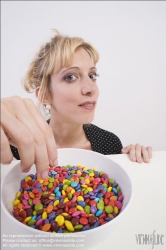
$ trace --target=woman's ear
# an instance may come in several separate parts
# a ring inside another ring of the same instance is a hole
[[[50,95],[47,93],[46,93],[42,102],[42,104],[46,105],[50,105],[51,103],[50,99]],[[35,90],[35,94],[37,98],[40,98],[41,94],[40,92],[41,90],[40,86],[39,88],[38,86]]]

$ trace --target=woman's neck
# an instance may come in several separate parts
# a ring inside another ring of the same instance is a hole
[[[60,122],[53,119],[51,119],[49,123],[50,126],[53,132],[57,146],[57,148],[80,148],[87,149],[91,150],[91,145],[87,138],[83,129],[83,125],[81,124],[70,123]]]

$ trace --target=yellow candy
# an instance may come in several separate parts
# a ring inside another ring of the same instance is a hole
[[[38,213],[35,211],[33,211],[33,215],[36,215]]]
[[[81,175],[81,171],[79,170],[77,170],[77,174]]]
[[[24,221],[25,222],[26,222],[30,221],[32,217],[30,216],[28,217],[26,217]]]
[[[81,165],[77,165],[77,168],[83,168],[83,166]]]
[[[89,184],[90,182],[90,181],[87,177],[85,180],[86,184]]]
[[[31,180],[33,179],[29,176],[28,175],[25,179],[25,182],[29,182],[27,181]]]
[[[80,211],[84,211],[83,207],[82,207],[79,205],[77,205],[76,208]]]
[[[93,171],[92,173],[89,173],[89,176],[93,177],[94,175]]]
[[[63,216],[68,216],[70,214],[66,213],[62,213]]]
[[[64,181],[63,179],[63,184],[64,184],[69,181],[65,179]]]
[[[93,191],[93,188],[89,187],[87,187],[88,191],[91,191],[89,192]]]
[[[82,201],[84,201],[84,198],[82,196],[78,196],[77,198],[77,202]]]
[[[118,213],[118,209],[115,205],[113,209],[113,210],[116,215]]]
[[[65,195],[66,195],[66,193],[63,189],[62,191],[62,194]]]
[[[57,220],[58,225],[61,226],[64,224],[64,220],[65,221],[63,216],[62,215],[58,215],[55,220],[56,222]]]
[[[112,188],[113,187],[108,187],[107,192],[111,192]]]
[[[47,219],[47,213],[44,211],[42,214],[42,218],[43,220]]]
[[[87,185],[83,184],[80,186],[87,188]]]
[[[70,200],[66,197],[63,202],[64,203]]]
[[[17,199],[13,201],[13,205],[16,206],[20,203],[20,200]]]
[[[19,192],[16,193],[16,198],[20,198],[19,197],[21,194],[20,190]]]
[[[67,220],[65,220],[65,225],[68,230],[68,231],[73,232],[75,231],[73,226],[71,222]]]
[[[71,194],[74,194],[75,192],[75,190],[73,188],[71,191]]]
[[[42,184],[44,180],[40,179],[39,182]]]
[[[53,206],[57,206],[59,204],[59,200],[56,200],[53,204]]]
[[[84,167],[83,170],[85,170],[85,171],[89,169],[86,167]]]

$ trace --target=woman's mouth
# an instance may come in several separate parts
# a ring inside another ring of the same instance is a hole
[[[95,108],[96,104],[96,102],[95,101],[89,102],[91,101],[86,101],[88,102],[85,102],[79,105],[80,107],[88,110],[93,110]]]

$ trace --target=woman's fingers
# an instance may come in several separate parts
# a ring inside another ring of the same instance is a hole
[[[53,134],[51,129],[45,120],[39,112],[31,100],[27,99],[22,99],[19,97],[8,98],[2,99],[2,125],[5,131],[9,135],[10,141],[14,142],[18,149],[21,161],[21,170],[27,172],[34,163],[36,164],[37,173],[39,177],[44,178],[48,177],[48,171],[49,165],[53,166],[57,165],[57,151],[55,142]]]
[[[141,145],[137,143],[135,146],[135,150],[136,160],[137,162],[142,163],[142,146]]]
[[[11,152],[9,142],[7,137],[2,128],[1,126],[1,163],[4,164],[10,164],[13,158],[13,156]]]
[[[131,144],[130,145],[131,148],[129,152],[131,161],[135,162],[136,160],[136,154],[135,149],[135,145]]]
[[[54,137],[52,130],[49,126],[45,120],[41,115],[38,110],[36,110],[35,111],[33,102],[29,99],[24,99],[25,106],[28,108],[30,113],[35,120],[36,118],[36,121],[38,125],[39,126],[41,131],[44,136],[47,148],[48,157],[49,159],[49,163],[51,166],[55,166],[58,164],[57,159],[57,149]]]
[[[152,148],[153,147],[150,146],[146,147],[146,148],[148,152],[149,157],[151,160],[152,156]]]
[[[136,145],[130,144],[129,146],[125,147],[122,149],[122,153],[125,154],[129,153],[131,161],[141,163],[144,161],[146,163],[148,163],[152,157],[152,147],[148,146],[148,147],[141,146],[141,145],[137,143]]]
[[[34,141],[32,136],[27,128],[15,117],[4,107],[2,111],[2,120],[1,122],[3,127],[5,131],[15,143],[17,146],[19,153],[21,161],[21,169],[24,173],[24,170],[28,169],[33,165],[35,158]]]

